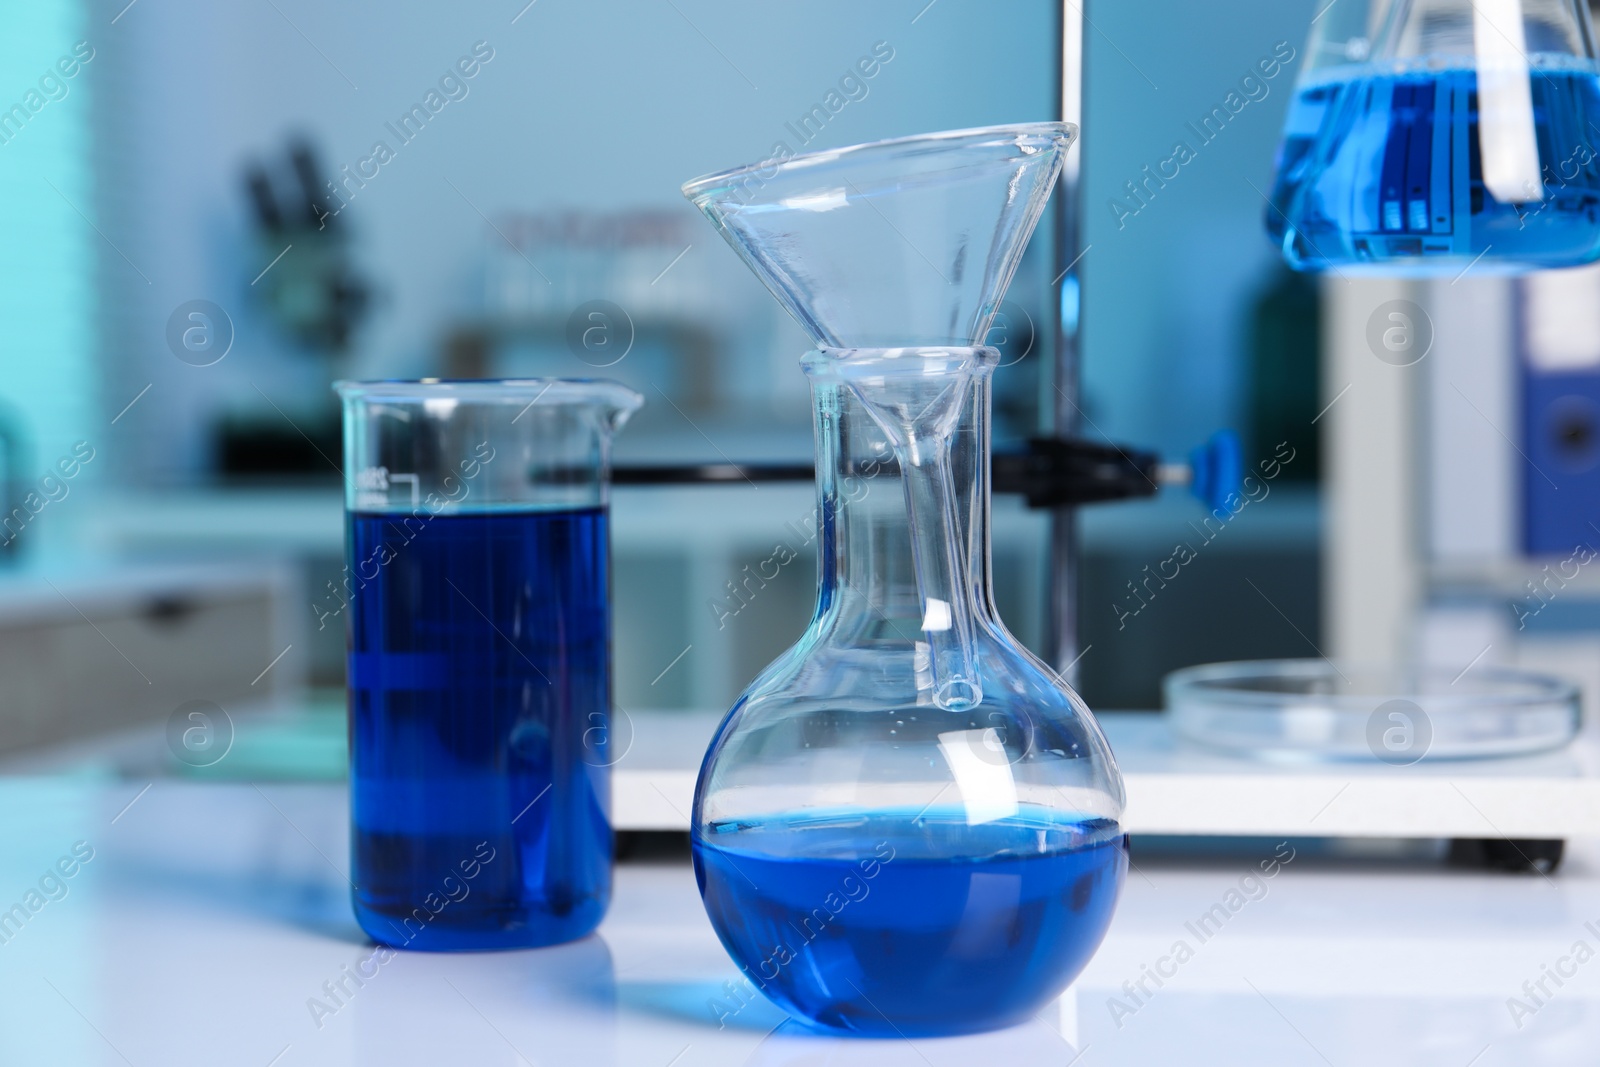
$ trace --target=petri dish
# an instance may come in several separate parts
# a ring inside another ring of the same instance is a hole
[[[1560,748],[1576,737],[1582,717],[1578,688],[1560,678],[1523,671],[1480,666],[1464,672],[1424,666],[1353,665],[1320,660],[1260,660],[1203,665],[1174,671],[1163,681],[1166,713],[1176,736],[1207,747],[1241,755],[1284,760],[1375,762],[1403,765],[1429,760],[1457,760],[1518,756]]]

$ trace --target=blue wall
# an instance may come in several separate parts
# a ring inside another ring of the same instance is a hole
[[[32,454],[13,475],[32,486],[80,439],[104,450],[107,425],[95,408],[98,376],[93,362],[95,307],[94,270],[97,254],[116,255],[96,234],[96,212],[89,160],[91,81],[97,56],[92,44],[73,49],[89,35],[78,4],[61,0],[50,4],[10,5],[0,32],[0,202],[0,403],[32,443]],[[78,55],[91,57],[86,67]]]
[[[1243,412],[1247,303],[1279,259],[1262,232],[1263,193],[1270,190],[1273,154],[1314,9],[1310,0],[1223,0],[1206,4],[1102,3],[1090,5],[1089,102],[1085,123],[1087,232],[1084,384],[1088,412],[1107,434],[1172,453],[1182,452],[1221,425],[1238,425]],[[1261,83],[1267,95],[1246,104],[1207,145],[1188,127],[1223,101],[1280,41],[1298,56],[1290,68]],[[1143,182],[1142,167],[1157,168],[1181,139],[1194,150],[1194,158],[1141,206],[1125,194],[1125,182]],[[1110,206],[1115,196],[1137,215],[1122,215]]]
[[[86,381],[70,402],[114,411],[149,383],[152,391],[123,419],[118,459],[128,477],[152,483],[195,477],[203,461],[206,420],[223,407],[262,409],[262,393],[292,412],[322,399],[327,369],[285,343],[257,308],[248,282],[276,251],[253,243],[238,176],[245,157],[278,149],[290,131],[310,131],[332,167],[356,163],[475,41],[486,41],[495,56],[444,111],[362,190],[349,211],[363,263],[384,289],[384,304],[350,371],[394,376],[429,369],[446,323],[481,300],[480,265],[492,238],[478,212],[654,206],[682,209],[678,183],[706,170],[762,157],[874,42],[887,41],[895,57],[808,148],[952,127],[1042,119],[1053,113],[1054,6],[1049,0],[756,3],[749,0],[538,0],[518,17],[519,3],[346,2],[221,5],[198,0],[164,0],[95,20],[100,224],[138,270],[100,244],[107,343],[99,398]],[[1274,145],[1294,73],[1286,70],[1120,229],[1108,201],[1155,163],[1280,40],[1302,49],[1311,0],[1223,0],[1198,6],[1133,1],[1090,3],[1086,151],[1088,228],[1085,387],[1093,421],[1114,438],[1178,452],[1241,414],[1241,349],[1248,298],[1274,260],[1259,223]],[[219,302],[236,320],[235,350],[216,367],[190,368],[168,352],[162,335],[173,308],[196,297]],[[804,341],[787,325],[753,359],[770,360],[782,405],[804,404],[791,359]],[[753,306],[770,300],[755,282],[734,269],[719,298]],[[85,227],[57,212],[38,222],[82,247]],[[707,231],[689,255],[731,258]],[[55,297],[87,309],[88,293],[63,286]],[[86,339],[66,342],[83,359]]]
[[[122,393],[156,382],[140,415],[137,476],[157,481],[194,474],[202,451],[201,413],[223,404],[260,406],[258,388],[287,408],[323,389],[318,365],[289,351],[251,304],[248,281],[273,253],[251,246],[237,172],[244,155],[277,148],[290,130],[309,130],[334,167],[368,156],[374,141],[480,39],[495,51],[463,99],[449,104],[352,202],[349,215],[362,243],[362,258],[387,292],[383,314],[366,337],[353,373],[392,376],[426,369],[446,319],[474,305],[487,230],[479,213],[571,207],[610,211],[647,205],[689,211],[677,189],[683,180],[710,170],[766,157],[791,122],[820,101],[849,66],[883,40],[895,56],[870,83],[870,94],[842,109],[809,148],[938,129],[1049,118],[1054,110],[1052,8],[1046,0],[1012,0],[1001,7],[972,0],[782,3],[723,0],[539,0],[512,23],[521,4],[325,3],[301,0],[233,6],[194,0],[136,5],[119,23],[114,113],[107,122],[122,205],[119,227],[154,286],[127,277],[117,305],[126,346],[113,357]],[[215,367],[194,369],[175,360],[160,341],[165,319],[180,301],[211,298],[232,313],[239,331],[234,353]],[[797,329],[776,339],[802,426],[803,384],[792,360],[806,346]],[[724,295],[729,301],[771,302],[759,285],[735,267]],[[732,257],[706,227],[691,256]]]

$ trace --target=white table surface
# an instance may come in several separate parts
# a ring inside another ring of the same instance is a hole
[[[1069,1065],[1182,1064],[1491,1066],[1600,1063],[1600,958],[1588,960],[1518,1029],[1506,1003],[1581,940],[1599,951],[1600,873],[1600,846],[1580,841],[1553,878],[1414,868],[1333,866],[1306,855],[1289,864],[1203,944],[1186,928],[1255,870],[1253,856],[1196,867],[1138,857],[1107,940],[1073,990],[1025,1027],[959,1040],[855,1041],[807,1036],[765,1002],[750,1005],[719,1030],[706,1003],[737,973],[707,925],[687,863],[619,866],[613,907],[597,935],[566,947],[499,954],[399,954],[317,1027],[306,1001],[369,952],[349,912],[345,791],[339,786],[114,782],[13,776],[0,782],[0,908],[9,907],[76,841],[89,842],[95,856],[0,949],[0,1064],[174,1067],[427,1064],[700,1067],[716,1064]],[[1117,1026],[1107,1002],[1182,938],[1195,954]]]

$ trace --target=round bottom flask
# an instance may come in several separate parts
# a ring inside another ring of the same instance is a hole
[[[692,838],[695,872],[713,927],[750,982],[787,1011],[826,1029],[884,1036],[958,1034],[1023,1022],[1062,992],[1087,963],[1108,928],[1126,872],[1122,782],[1103,735],[1082,701],[1005,630],[992,607],[989,569],[989,379],[994,349],[935,350],[818,351],[805,361],[813,386],[817,451],[819,595],[815,615],[799,642],[763,672],[736,702],[707,753],[696,791]]]

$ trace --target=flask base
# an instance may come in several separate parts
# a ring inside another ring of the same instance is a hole
[[[696,876],[714,929],[750,981],[781,1008],[823,1029],[866,1036],[943,1036],[997,1029],[1023,1021],[1058,995],[1086,965],[1107,929],[1127,868],[1126,839],[1115,822],[1030,811],[973,826],[961,807],[923,811],[813,812],[712,825],[692,838]]]

